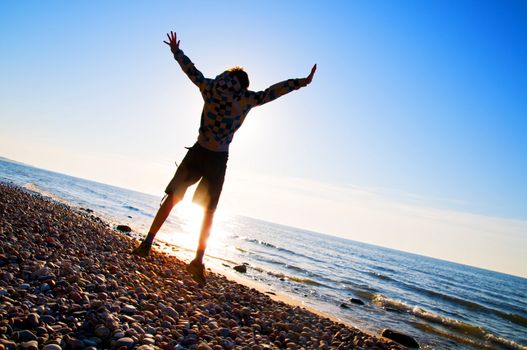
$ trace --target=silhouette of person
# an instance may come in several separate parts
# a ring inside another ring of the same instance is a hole
[[[187,266],[187,270],[193,279],[201,285],[206,283],[203,259],[211,229],[214,215],[223,186],[228,156],[229,146],[235,134],[252,108],[262,105],[288,93],[310,84],[316,70],[316,63],[312,68],[310,73],[306,78],[286,80],[271,86],[263,91],[256,92],[248,90],[249,80],[247,73],[239,66],[227,70],[212,79],[205,78],[180,48],[176,33],[171,31],[165,43],[170,46],[171,51],[184,72],[199,89],[202,95],[204,102],[197,142],[189,149],[165,191],[166,195],[154,219],[147,237],[131,253],[143,257],[148,255],[155,236],[175,205],[182,199],[188,187],[199,181],[193,200],[204,207],[204,214],[195,258]]]

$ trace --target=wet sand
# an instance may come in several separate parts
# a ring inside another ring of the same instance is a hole
[[[129,237],[111,229],[107,223],[92,215],[17,188],[0,184],[0,350],[117,349],[163,349],[168,350],[201,349],[403,349],[395,343],[369,335],[357,329],[306,309],[279,295],[272,298],[262,291],[230,280],[218,273],[209,272],[206,286],[201,288],[186,274],[184,262],[166,253],[154,252],[147,258],[139,258],[129,254],[136,242]]]

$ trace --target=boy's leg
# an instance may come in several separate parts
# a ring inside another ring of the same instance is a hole
[[[141,243],[139,246],[134,249],[132,253],[144,257],[148,255],[152,244],[157,233],[167,218],[171,211],[174,206],[181,200],[181,196],[177,196],[177,195],[173,193],[166,196],[157,212],[147,236]]]
[[[210,235],[215,209],[205,209],[204,215],[201,229],[200,234],[198,246],[196,253],[196,257],[187,266],[187,270],[191,276],[199,285],[204,286],[206,282],[205,273],[205,268],[203,263],[203,259],[207,244],[207,241]]]
[[[167,195],[163,201],[153,221],[151,226],[147,238],[152,235],[152,241],[155,236],[167,218],[170,213],[172,209],[177,203],[181,201],[182,198],[173,193]]]
[[[201,264],[203,260],[204,253],[206,249],[208,239],[210,235],[211,230],[215,211],[214,209],[205,209],[202,225],[201,227],[199,241],[194,261]]]

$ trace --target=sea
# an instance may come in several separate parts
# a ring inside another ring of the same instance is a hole
[[[247,265],[247,273],[238,275],[240,280],[259,284],[272,293],[287,295],[306,307],[315,309],[374,335],[387,328],[410,335],[416,339],[423,349],[527,349],[527,279],[519,277],[404,252],[234,214],[218,212],[209,243],[205,264],[217,270],[234,273],[233,267],[242,264]],[[0,163],[0,181],[12,184],[88,212],[105,220],[112,225],[127,224],[133,229],[133,235],[139,239],[145,234],[159,206],[162,194],[155,196],[42,169],[1,158]],[[189,202],[184,201],[175,208],[156,239],[158,248],[188,261],[192,258],[197,242],[202,211]],[[355,303],[357,299],[365,303],[361,305]]]

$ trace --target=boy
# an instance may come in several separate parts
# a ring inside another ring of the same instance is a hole
[[[143,257],[148,255],[155,236],[173,208],[183,197],[187,188],[200,180],[192,200],[202,205],[205,209],[196,256],[194,260],[187,266],[187,270],[194,280],[203,286],[206,282],[203,258],[213,219],[223,185],[228,157],[228,150],[234,134],[241,125],[251,108],[264,104],[292,91],[308,85],[311,81],[316,70],[316,63],[307,78],[299,79],[290,79],[274,85],[263,91],[255,92],[247,90],[249,83],[248,74],[239,67],[235,67],[220,74],[214,79],[206,79],[179,47],[176,33],[167,34],[169,41],[163,42],[169,45],[174,57],[191,81],[200,89],[204,102],[197,142],[190,148],[165,191],[166,195],[157,213],[147,236],[132,253]]]

